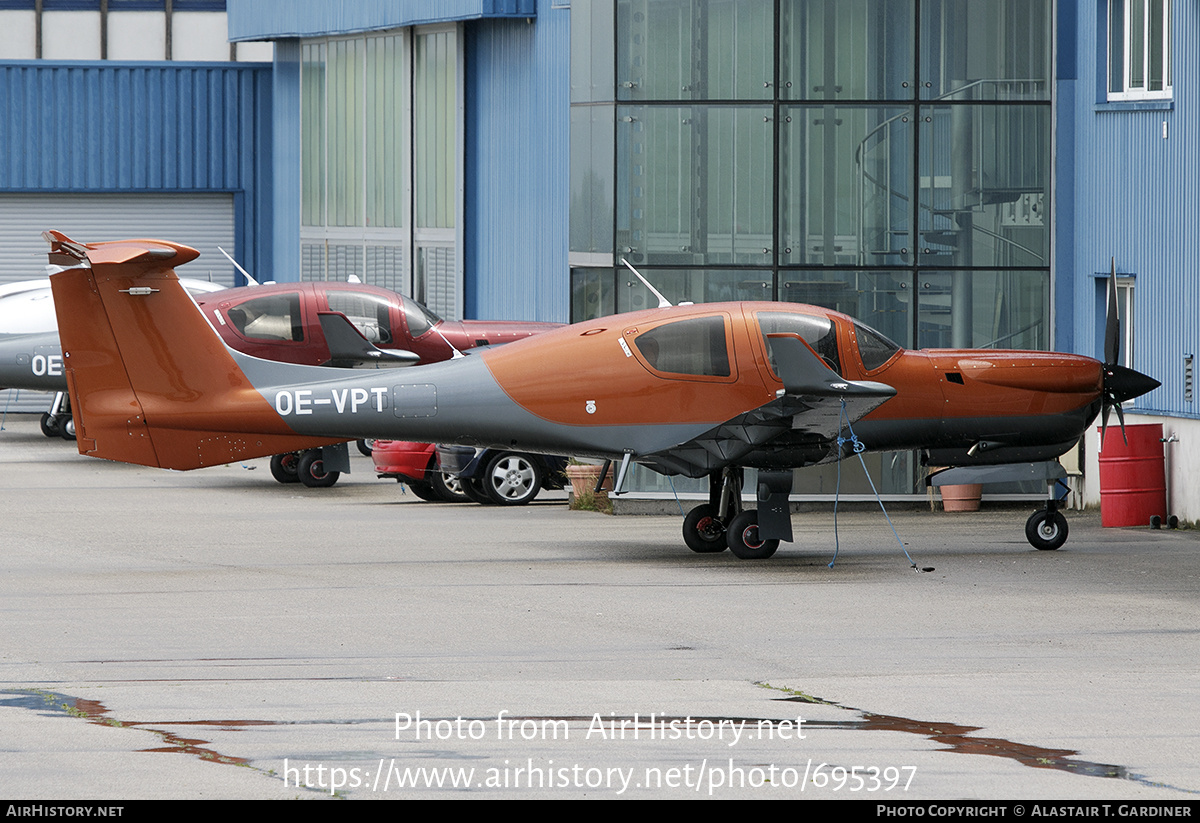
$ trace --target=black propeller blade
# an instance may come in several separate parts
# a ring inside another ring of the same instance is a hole
[[[1135,370],[1119,365],[1122,331],[1118,308],[1115,256],[1112,260],[1108,288],[1108,296],[1104,351],[1102,403],[1101,449],[1106,435],[1110,410],[1115,409],[1124,442],[1128,446],[1122,403],[1153,390],[1159,386],[1160,382]]]

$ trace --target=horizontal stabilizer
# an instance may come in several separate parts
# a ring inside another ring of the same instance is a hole
[[[184,470],[329,444],[340,440],[296,435],[247,380],[171,269],[174,264],[195,258],[195,250],[162,241],[126,241],[82,246],[53,234],[51,256],[66,257],[83,249],[86,258],[50,276],[80,454],[151,466]]]

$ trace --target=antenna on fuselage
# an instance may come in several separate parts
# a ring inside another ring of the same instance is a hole
[[[227,252],[218,245],[218,250],[227,258],[246,279],[248,281],[248,285],[255,286],[259,285],[258,281]]]
[[[666,308],[674,306],[669,300],[650,284],[646,278],[622,256],[621,261],[641,282],[644,286],[658,298],[658,308]]]
[[[453,345],[450,341],[435,325],[432,330],[439,335],[452,351],[451,359],[457,359],[465,357],[465,355]]]

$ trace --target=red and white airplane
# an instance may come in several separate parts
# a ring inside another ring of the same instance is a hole
[[[149,466],[189,469],[369,436],[590,456],[637,463],[658,472],[709,478],[710,498],[684,519],[684,541],[696,552],[731,550],[742,558],[768,558],[792,533],[787,503],[793,468],[840,460],[855,451],[855,440],[870,450],[920,449],[940,465],[981,465],[1051,459],[1071,449],[1097,414],[1156,387],[1158,382],[1135,371],[1080,355],[1024,351],[958,350],[906,351],[849,316],[810,305],[753,302],[673,306],[606,317],[562,328],[463,358],[400,370],[350,371],[266,361],[230,349],[180,286],[172,268],[197,256],[194,250],[164,241],[128,241],[67,248],[60,240],[56,249],[76,254],[76,263],[51,277],[59,315],[84,319],[62,330],[66,375],[77,417],[80,453]],[[1067,523],[1052,503],[1029,520],[1043,548],[1058,548]],[[744,468],[758,469],[758,509],[743,509],[740,491]]]

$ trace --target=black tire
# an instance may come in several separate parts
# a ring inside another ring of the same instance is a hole
[[[433,488],[430,484],[423,482],[418,482],[406,481],[405,485],[416,496],[422,500],[430,502],[436,502],[440,500]]]
[[[470,498],[463,492],[463,482],[458,478],[435,468],[428,472],[429,484],[437,498],[444,502],[469,502]]]
[[[482,479],[485,491],[494,503],[501,505],[525,505],[534,499],[542,489],[542,471],[538,463],[530,455],[510,452],[503,452],[492,458]]]
[[[1040,510],[1033,513],[1027,520],[1025,530],[1027,539],[1032,546],[1042,551],[1056,550],[1062,546],[1067,539],[1069,531],[1068,522],[1061,512],[1055,511]]]
[[[59,429],[62,439],[69,441],[76,441],[76,430],[73,417],[68,416],[60,420]]]
[[[42,414],[40,421],[41,430],[44,436],[51,438],[56,438],[61,436],[61,431],[57,419],[53,417],[48,412]]]
[[[299,453],[286,453],[272,456],[270,463],[270,470],[274,479],[281,484],[290,484],[299,482],[300,478],[298,474]]]
[[[361,439],[356,441],[356,445],[360,453],[365,456],[371,457],[374,443],[374,439]]]
[[[717,553],[725,551],[728,546],[725,527],[716,517],[713,507],[708,504],[702,504],[692,509],[687,515],[683,523],[683,539],[688,548],[697,553]]]
[[[325,472],[320,450],[311,450],[305,452],[300,456],[298,464],[298,475],[302,484],[310,488],[326,488],[334,485],[340,477],[340,472],[335,471]]]
[[[487,494],[482,480],[477,478],[459,478],[463,493],[469,501],[484,505],[492,505],[494,502],[488,494]]]
[[[766,559],[774,555],[779,545],[779,539],[765,540],[759,539],[757,510],[746,510],[735,516],[728,525],[726,537],[729,548],[739,559],[749,560]]]

